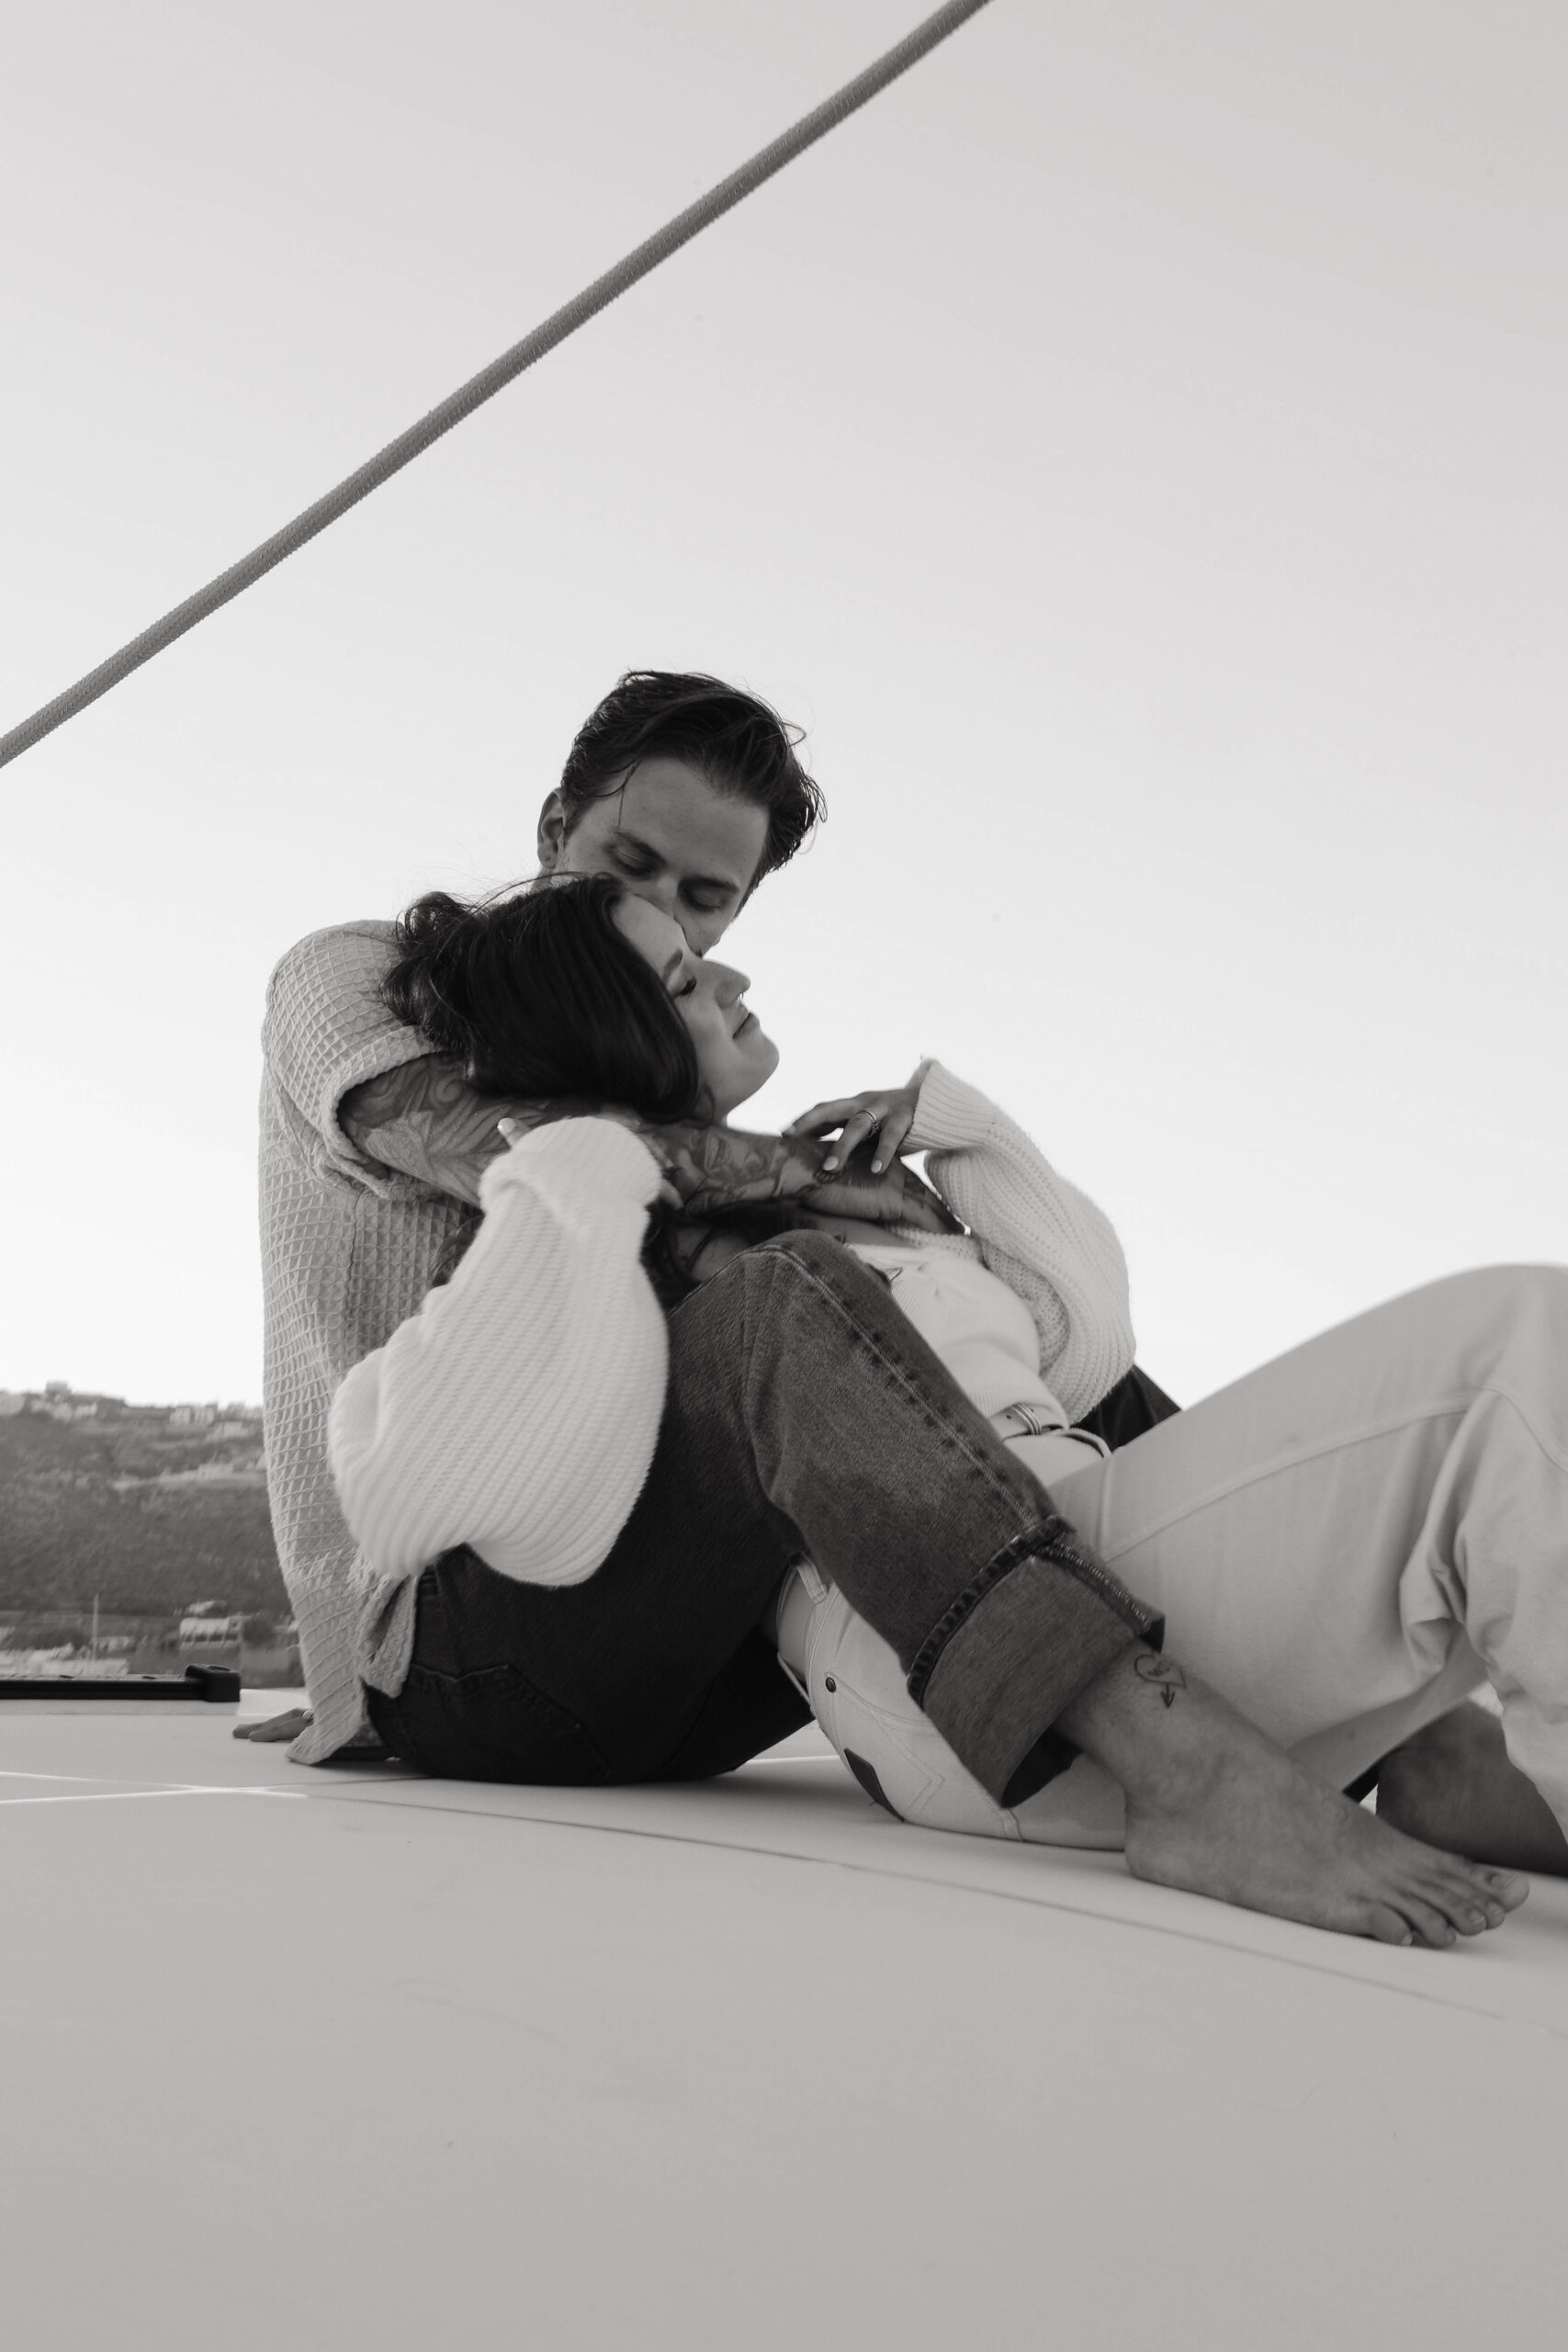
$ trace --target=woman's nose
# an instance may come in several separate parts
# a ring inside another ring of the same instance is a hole
[[[721,1004],[728,1007],[747,991],[751,984],[750,977],[733,967],[715,965],[710,957],[707,961],[709,971],[716,973],[716,996]]]

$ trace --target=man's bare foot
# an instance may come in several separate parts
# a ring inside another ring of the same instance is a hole
[[[1126,1863],[1136,1876],[1320,1928],[1396,1944],[1418,1943],[1438,1948],[1498,1925],[1528,1895],[1528,1882],[1509,1871],[1472,1863],[1423,1845],[1305,1776],[1274,1743],[1179,1666],[1137,1643],[1123,1654],[1061,1714],[1056,1726],[1112,1774],[1126,1794]]]
[[[1535,1784],[1508,1759],[1501,1721],[1480,1706],[1466,1702],[1431,1724],[1383,1760],[1378,1776],[1378,1818],[1432,1846],[1475,1860],[1568,1877],[1568,1839]]]

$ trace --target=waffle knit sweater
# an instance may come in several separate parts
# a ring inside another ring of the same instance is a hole
[[[421,1568],[448,1547],[465,1542],[493,1569],[526,1582],[581,1582],[607,1556],[645,1479],[657,1440],[665,1374],[664,1327],[638,1254],[659,1175],[652,1155],[626,1130],[604,1119],[575,1119],[524,1136],[484,1176],[485,1223],[453,1281],[347,1374],[331,1411],[331,1454],[346,1518],[371,1564],[362,1665],[367,1681],[395,1695],[412,1652],[414,1586]],[[1039,1368],[1071,1415],[1089,1408],[1133,1361],[1123,1254],[1104,1215],[1054,1170],[1022,1131],[982,1095],[932,1063],[923,1083],[908,1148],[928,1150],[930,1180],[976,1229],[941,1243],[910,1232],[910,1243],[981,1260],[1029,1307],[1039,1340]]]
[[[327,1411],[344,1374],[420,1307],[444,1250],[466,1219],[463,1205],[365,1158],[339,1123],[339,1106],[353,1087],[426,1053],[424,1043],[382,1007],[377,990],[389,961],[393,925],[366,921],[309,935],[284,956],[270,980],[263,1035],[265,1066],[260,1111],[260,1197],[265,1342],[264,1382],[270,1504],[277,1552],[298,1623],[313,1722],[288,1752],[297,1762],[320,1763],[359,1736],[370,1737],[356,1651],[371,1577],[342,1517],[327,1458]]]

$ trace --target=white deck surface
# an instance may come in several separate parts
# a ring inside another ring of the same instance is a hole
[[[1386,1951],[1137,1885],[1115,1857],[1044,1852],[908,1829],[876,1811],[829,1757],[794,1754],[697,1788],[589,1792],[426,1781],[397,1767],[310,1772],[231,1736],[232,1712],[197,1707],[146,1718],[0,1713],[5,1888],[4,2341],[12,2347],[440,2348],[976,2346],[1213,2352],[1558,2345],[1568,2337],[1568,1886],[1545,1880],[1504,1930],[1446,1954]]]

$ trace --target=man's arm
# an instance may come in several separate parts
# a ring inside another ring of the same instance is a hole
[[[688,1210],[698,1216],[722,1214],[728,1207],[780,1200],[797,1201],[807,1209],[825,1216],[861,1218],[882,1224],[906,1223],[933,1233],[959,1230],[956,1221],[916,1173],[896,1159],[880,1174],[873,1174],[864,1152],[827,1178],[822,1171],[829,1147],[813,1136],[764,1135],[694,1124],[657,1130],[651,1139],[665,1157],[669,1178]]]
[[[498,1119],[509,1115],[525,1127],[539,1124],[540,1105],[526,1106],[481,1098],[469,1087],[457,1066],[440,1056],[427,1055],[408,1061],[349,1091],[341,1101],[339,1121],[355,1144],[368,1158],[398,1172],[416,1178],[438,1193],[477,1206],[483,1170],[508,1147],[498,1130]]]
[[[759,1135],[692,1122],[656,1129],[638,1127],[663,1162],[669,1180],[694,1216],[710,1216],[732,1206],[795,1198],[813,1210],[940,1231],[955,1230],[953,1222],[918,1176],[897,1161],[876,1177],[858,1159],[824,1182],[821,1164],[829,1148],[814,1137]],[[606,1106],[577,1101],[521,1102],[477,1095],[453,1062],[425,1055],[367,1081],[344,1094],[338,1115],[344,1129],[365,1156],[473,1206],[478,1204],[483,1170],[507,1147],[497,1125],[504,1117],[525,1130],[563,1118],[595,1114]]]

